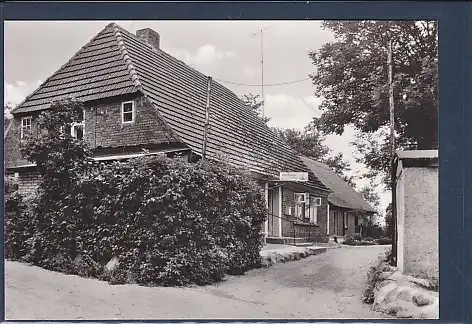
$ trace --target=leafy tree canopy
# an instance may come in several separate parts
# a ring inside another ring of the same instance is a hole
[[[375,191],[375,188],[371,185],[369,186],[365,186],[361,188],[360,193],[366,201],[368,201],[374,208],[378,209],[378,208],[380,204],[380,198],[379,194]]]
[[[260,97],[259,95],[255,95],[251,93],[245,95],[243,95],[241,99],[248,107],[255,111],[258,116],[266,123],[270,121],[271,118],[266,116],[262,116],[262,107],[264,103],[264,102]]]
[[[354,186],[353,177],[348,176],[347,172],[351,170],[348,162],[343,159],[342,152],[334,155],[331,149],[324,145],[325,136],[314,128],[313,125],[308,125],[303,131],[292,129],[287,129],[273,128],[273,131],[287,143],[297,154],[306,156],[318,161],[326,164],[332,168],[334,172],[341,177],[352,186]]]
[[[324,99],[320,107],[323,113],[320,118],[315,118],[315,122],[324,133],[342,134],[346,126],[353,126],[359,133],[356,143],[362,156],[359,161],[364,163],[375,173],[387,171],[389,162],[388,138],[379,133],[389,122],[388,66],[387,61],[388,41],[392,39],[393,59],[393,76],[395,111],[395,129],[398,147],[415,147],[419,149],[437,148],[438,132],[437,39],[437,23],[433,21],[349,21],[345,22],[333,21],[325,21],[322,26],[334,33],[335,41],[324,45],[319,50],[308,53],[317,71],[311,75],[316,95]],[[374,139],[382,139],[373,147],[368,146]]]

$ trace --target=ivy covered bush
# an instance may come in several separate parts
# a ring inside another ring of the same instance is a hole
[[[18,193],[18,185],[13,177],[4,177],[4,188],[5,192],[4,201],[5,206],[4,223],[5,234],[6,233],[4,246],[5,250],[5,258],[11,258],[20,259],[26,255],[27,251],[27,246],[26,241],[31,235],[32,228],[27,215],[25,200],[23,196]]]
[[[21,204],[21,198],[11,209],[22,216],[8,218],[6,229],[7,258],[21,260],[52,270],[89,277],[96,277],[114,283],[131,282],[146,285],[169,285],[208,284],[222,279],[225,273],[240,274],[259,265],[262,243],[260,230],[267,214],[262,189],[242,172],[226,164],[203,161],[192,165],[164,157],[147,157],[106,164],[95,162],[85,142],[74,138],[65,129],[73,122],[82,118],[83,105],[78,101],[68,99],[56,102],[38,118],[39,136],[27,139],[21,150],[37,167],[42,177],[37,196],[26,206]],[[113,257],[118,259],[117,265],[112,268],[105,266]],[[20,231],[27,222],[28,230]]]

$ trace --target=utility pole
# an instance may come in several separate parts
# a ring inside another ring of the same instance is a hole
[[[206,158],[207,138],[208,138],[209,123],[210,113],[209,115],[210,107],[211,86],[212,81],[212,77],[208,77],[207,93],[207,97],[205,111],[204,137],[203,140],[202,154],[203,158]]]
[[[261,70],[261,86],[262,104],[262,118],[264,118],[264,108],[265,104],[264,95],[264,65],[263,46],[263,29],[261,29]]]
[[[394,122],[394,100],[393,77],[393,70],[392,47],[392,42],[393,41],[389,40],[388,47],[388,68],[389,96],[390,118],[390,135],[391,155],[393,159],[395,152],[395,136],[394,131],[395,133]]]
[[[395,183],[396,179],[395,174],[396,172],[394,163],[395,151],[395,141],[394,98],[393,75],[393,59],[392,40],[390,39],[388,43],[388,77],[389,99],[390,121],[390,136],[391,158],[391,179],[392,201],[391,209],[393,222],[393,237],[392,252],[394,261],[394,265],[397,266],[397,256],[398,230],[397,225],[396,202],[396,187]]]

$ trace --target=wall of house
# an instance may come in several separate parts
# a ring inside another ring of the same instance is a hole
[[[402,173],[398,182],[396,190],[397,194],[398,238],[398,262],[399,266],[406,274],[417,275],[425,274],[438,276],[439,272],[438,219],[438,167],[407,167],[402,169]]]
[[[134,97],[126,96],[122,96],[88,104],[85,115],[85,139],[92,148],[101,148],[122,147],[144,145],[161,144],[169,144],[173,139],[168,136],[169,131],[159,117],[156,109],[142,96]],[[122,102],[133,101],[135,105],[135,120],[131,123],[122,123],[121,109]]]
[[[4,141],[4,156],[5,168],[15,167],[17,166],[31,164],[31,162],[28,162],[25,157],[21,154],[20,149],[21,140],[20,136],[21,128],[21,118],[23,117],[32,116],[31,132],[31,136],[37,136],[38,133],[37,120],[38,113],[30,113],[32,114],[21,115],[17,115],[13,117],[12,123],[13,123],[10,127]]]
[[[330,236],[349,236],[357,232],[355,224],[356,223],[355,218],[356,216],[349,209],[337,207],[337,206],[330,205],[330,218],[329,222],[330,230]],[[344,213],[347,213],[347,223],[343,221]],[[344,226],[347,226],[346,230],[344,232]],[[361,219],[359,217],[359,224],[361,223]]]
[[[24,197],[34,195],[37,191],[40,181],[40,175],[36,170],[32,169],[21,169],[16,172],[8,172],[7,177],[15,181],[18,185],[18,193]]]
[[[295,232],[295,237],[304,237],[311,241],[320,242],[328,242],[328,236],[326,235],[327,217],[327,204],[328,202],[326,197],[322,197],[322,205],[317,207],[317,224],[307,224],[301,221],[292,222],[298,220],[293,216],[287,215],[287,207],[295,207],[294,195],[295,191],[292,189],[287,187],[283,187],[282,194],[282,212],[283,216],[282,223],[282,236],[287,237],[293,237]],[[323,196],[315,191],[314,191],[309,193],[312,196]]]
[[[86,103],[85,118],[85,131],[84,138],[92,149],[98,147],[105,148],[128,147],[147,145],[171,145],[177,141],[170,133],[163,121],[159,118],[157,110],[142,96],[119,96],[99,101]],[[32,133],[34,137],[38,135],[37,118],[39,112],[29,114],[15,115],[11,126],[5,139],[5,164],[6,168],[30,164],[20,153],[20,141],[21,117],[32,116]],[[122,124],[121,109],[121,103],[127,101],[134,101],[136,113],[134,123]]]

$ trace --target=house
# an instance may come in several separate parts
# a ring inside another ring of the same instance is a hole
[[[124,159],[148,154],[161,155],[193,162],[198,161],[204,154],[207,159],[226,161],[249,172],[265,191],[269,215],[262,231],[268,236],[280,237],[296,235],[303,239],[321,240],[316,214],[325,213],[329,191],[303,163],[286,143],[275,135],[265,123],[230,90],[162,50],[160,34],[148,28],[138,30],[135,36],[112,22],[102,30],[11,112],[14,117],[5,136],[5,166],[8,174],[17,176],[21,194],[31,194],[37,188],[39,177],[34,164],[27,161],[20,153],[20,143],[26,132],[34,134],[38,131],[36,119],[41,111],[49,108],[52,101],[68,97],[73,97],[84,102],[84,119],[71,126],[71,134],[86,141],[94,151],[94,159],[102,161]],[[300,172],[308,175],[307,181],[280,181],[279,172]],[[296,199],[300,200],[297,205],[298,215],[294,218]],[[311,216],[299,209],[305,205]],[[285,211],[294,209],[289,218]]]
[[[438,278],[439,272],[439,255],[438,182],[438,150],[412,150],[410,151],[397,151],[394,160],[395,179],[394,184],[394,193],[395,211],[397,222],[396,248],[397,254],[397,266],[403,273],[411,275],[425,275]]]
[[[324,185],[332,191],[328,197],[328,201],[327,212],[321,230],[325,231],[326,235],[331,236],[342,237],[351,235],[355,233],[360,233],[362,221],[367,218],[372,218],[377,212],[365,199],[340,177],[327,165],[304,156],[300,156],[300,158],[305,164]]]

